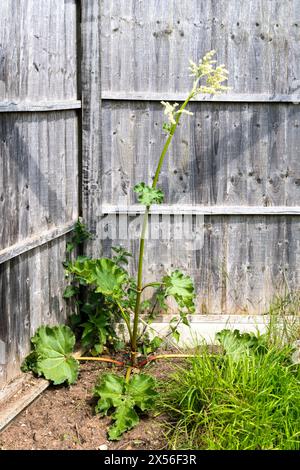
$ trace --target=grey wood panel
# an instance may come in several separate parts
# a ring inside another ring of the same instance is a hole
[[[22,101],[26,100],[39,101],[48,99],[53,100],[77,99],[77,54],[76,23],[77,19],[76,6],[76,0],[24,0],[20,1],[10,0],[1,0],[0,29],[0,101],[9,100]]]
[[[33,102],[28,101],[19,103],[10,101],[4,101],[0,102],[0,113],[14,112],[35,112],[56,111],[60,110],[81,109],[81,101],[77,100],[73,100],[65,101],[61,100],[59,101],[47,101],[43,102],[39,101]]]
[[[298,107],[291,104],[190,103],[189,109],[195,114],[191,117],[184,116],[182,123],[175,136],[162,170],[159,186],[165,191],[165,204],[190,204],[232,206],[296,206],[300,204],[300,173],[299,152],[300,144],[299,121],[300,112]],[[103,104],[103,147],[102,151],[104,156],[102,184],[103,190],[103,204],[132,204],[136,202],[132,187],[139,181],[150,182],[166,137],[162,129],[163,115],[160,103],[138,102],[105,102]]]
[[[78,132],[77,117],[75,111],[67,111],[62,113],[16,114],[0,115],[0,220],[7,222],[0,225],[0,248],[4,249],[29,237],[36,236],[41,232],[74,221],[78,213],[78,198],[77,194],[78,174],[77,164],[78,148]]]
[[[0,263],[2,263],[31,250],[46,243],[70,232],[73,230],[77,219],[69,223],[60,227],[49,230],[45,232],[40,232],[39,234],[23,240],[19,243],[10,246],[0,251]]]
[[[82,149],[81,162],[82,166],[81,185],[81,198],[82,214],[89,229],[95,236],[95,240],[88,243],[86,249],[97,256],[101,250],[101,245],[98,238],[99,228],[99,219],[96,215],[97,209],[101,204],[101,173],[102,169],[101,164],[102,160],[101,125],[101,57],[100,47],[101,25],[100,19],[101,17],[101,2],[90,0],[86,0],[81,2],[80,6],[81,10],[81,82],[82,104]]]
[[[78,178],[79,142],[79,122],[77,110],[81,108],[81,102],[78,98],[78,46],[80,39],[78,34],[79,6],[77,0],[2,0],[0,6],[0,382],[2,386],[20,373],[20,364],[30,348],[30,338],[41,324],[52,324],[65,322],[69,311],[62,297],[65,285],[63,262],[69,233],[79,213]]]
[[[297,213],[300,201],[299,118],[300,62],[300,4],[298,0],[284,2],[256,0],[245,2],[226,0],[174,0],[141,2],[133,0],[102,1],[101,58],[103,112],[102,117],[102,174],[103,198],[97,212],[98,218],[108,207],[116,211],[120,205],[132,211],[130,220],[135,220],[133,214],[136,201],[132,188],[139,180],[151,184],[158,158],[166,138],[162,130],[163,115],[159,100],[181,101],[191,85],[188,69],[188,59],[199,60],[208,50],[217,49],[217,62],[225,63],[229,71],[230,92],[217,97],[199,97],[199,102],[189,104],[194,117],[184,119],[176,134],[162,170],[159,186],[165,193],[166,212],[174,204],[181,210],[196,208],[198,214],[213,214],[204,216],[204,242],[201,249],[197,249],[193,241],[175,239],[171,232],[170,240],[147,240],[145,273],[151,278],[179,265],[195,277],[198,292],[197,311],[204,313],[263,313],[273,296],[288,287],[292,289],[299,289],[299,217],[292,215]],[[108,255],[111,245],[121,242],[135,254],[130,267],[136,270],[138,241],[122,238],[103,242],[104,253]],[[117,218],[117,225],[127,216],[122,212]]]
[[[172,214],[191,215],[300,215],[300,206],[248,206],[240,205],[236,206],[228,205],[210,205],[206,206],[202,205],[182,204],[170,204],[168,205],[163,203],[161,204],[153,204],[150,209],[150,214],[157,215],[168,215]],[[108,204],[101,204],[101,214],[121,214],[134,215],[144,213],[144,206],[138,203],[132,205]]]
[[[191,81],[187,68],[189,59],[198,60],[208,51],[212,49],[217,50],[217,61],[225,64],[230,71],[229,85],[233,88],[230,93],[248,93],[291,94],[299,92],[300,80],[300,16],[298,0],[278,1],[252,0],[248,2],[237,0],[151,0],[142,2],[134,0],[102,0],[102,90],[129,92],[136,91],[164,92],[188,91]]]
[[[68,312],[68,307],[62,297],[65,285],[64,270],[62,263],[65,257],[66,235],[60,238],[0,265],[0,311],[1,315],[0,328],[0,340],[5,344],[6,352],[4,360],[0,365],[2,369],[2,377],[0,373],[0,384],[2,385],[18,375],[21,362],[30,349],[30,337],[42,323],[51,324],[65,322]]]
[[[146,241],[144,278],[150,281],[159,280],[168,271],[178,268],[191,275],[195,281],[197,293],[197,313],[226,314],[264,314],[275,295],[299,288],[300,278],[300,222],[299,217],[285,216],[223,216],[205,216],[203,222],[203,245],[199,248],[188,238],[176,240],[174,236],[173,220],[171,218],[170,237],[164,234],[159,241],[151,238]],[[131,273],[135,273],[137,268],[138,241],[128,238],[107,239],[103,245],[105,257],[111,255],[110,247],[119,244],[129,249],[135,255],[130,264]],[[132,222],[136,219],[131,215],[128,222]]]
[[[284,103],[287,102],[295,104],[299,104],[300,100],[300,93],[284,95],[284,94],[248,93],[231,93],[227,94],[209,95],[198,94],[192,101],[204,101],[211,102],[209,101],[224,102],[244,102],[249,103],[270,102],[275,103],[280,102]],[[168,101],[181,102],[186,99],[186,93],[165,91],[161,92],[143,91],[109,91],[102,90],[102,100],[135,101],[161,101],[163,100]]]

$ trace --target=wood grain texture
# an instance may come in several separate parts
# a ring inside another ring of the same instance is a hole
[[[300,36],[299,0],[281,1],[252,0],[247,3],[231,0],[166,0],[162,2],[155,0],[142,1],[130,0],[103,0],[102,17],[102,85],[104,91],[125,92],[141,91],[146,92],[185,92],[189,90],[191,81],[187,68],[189,59],[196,61],[211,49],[216,49],[218,63],[225,63],[230,72],[229,84],[232,88],[232,93],[299,94],[300,78],[299,42]]]
[[[77,94],[77,0],[23,0],[19,2],[3,0],[0,5],[0,317],[0,381],[1,387],[20,374],[20,364],[30,348],[30,338],[41,324],[52,324],[64,322],[67,318],[68,310],[62,297],[65,284],[62,262],[65,258],[65,250],[70,231],[79,214],[78,199],[78,176],[79,132],[77,111],[82,106]]]
[[[7,222],[0,225],[0,249],[4,249],[22,241],[39,233],[74,221],[78,213],[77,184],[77,171],[76,156],[78,152],[78,136],[77,117],[75,111],[68,111],[63,113],[56,112],[34,114],[30,113],[16,114],[0,114],[0,186],[0,219]]]
[[[300,206],[230,206],[232,205],[224,206],[213,205],[209,206],[186,204],[172,204],[168,205],[164,204],[158,205],[153,204],[150,209],[150,214],[161,215],[177,214],[196,215],[300,215]],[[107,204],[101,204],[101,215],[108,214],[125,214],[129,215],[142,214],[144,211],[144,207],[139,204],[125,205],[115,204],[117,205]]]
[[[29,102],[16,102],[6,101],[0,102],[0,113],[14,112],[35,112],[56,111],[60,110],[81,109],[81,101],[77,100],[59,100],[61,101]]]
[[[300,100],[300,94],[290,94],[286,95],[280,94],[250,93],[233,93],[232,90],[230,94],[208,95],[198,94],[192,101],[222,102],[257,103],[263,102],[282,103],[288,103],[299,104]],[[163,101],[161,100],[179,102],[185,101],[186,97],[186,93],[163,91],[165,92],[137,91],[109,91],[102,90],[102,100],[133,101]]]
[[[57,227],[51,230],[45,232],[41,232],[37,235],[25,239],[20,242],[10,246],[0,251],[0,263],[5,262],[21,254],[29,251],[37,247],[45,244],[72,231],[74,228],[76,220],[75,220],[63,226]]]
[[[299,120],[300,112],[298,107],[291,104],[190,103],[189,108],[195,115],[182,118],[182,123],[178,129],[163,167],[159,183],[165,194],[165,204],[186,204],[227,206],[300,206],[300,166],[298,157],[300,145]],[[132,188],[139,181],[150,182],[153,175],[158,157],[166,138],[162,128],[163,120],[162,107],[159,103],[145,102],[112,102],[104,101],[103,106],[103,147],[102,151],[104,156],[102,185],[103,189],[103,204],[132,204],[136,201]]]
[[[163,167],[158,185],[165,193],[164,206],[153,210],[155,220],[154,235],[159,232],[166,237],[146,240],[146,274],[152,281],[168,270],[181,267],[195,278],[197,289],[197,312],[202,313],[264,313],[274,294],[299,288],[299,270],[297,266],[299,254],[300,159],[299,107],[300,73],[299,63],[300,23],[300,9],[298,0],[285,2],[253,0],[247,3],[234,1],[168,0],[162,3],[155,0],[144,2],[132,0],[102,1],[101,55],[102,93],[102,153],[103,157],[102,200],[96,215],[117,213],[116,226],[122,225],[127,212],[129,222],[138,227],[139,218],[133,186],[140,181],[151,183],[159,155],[166,138],[162,130],[163,121],[161,100],[182,101],[192,84],[187,67],[189,59],[198,60],[209,50],[217,49],[217,63],[224,63],[229,71],[230,92],[216,97],[200,97],[188,107],[195,115],[184,119],[176,134]],[[176,240],[176,227],[181,213],[203,215],[201,249],[190,239]],[[109,256],[111,245],[122,244],[133,251],[132,272],[137,268],[138,241],[120,235],[116,229],[115,239],[103,241],[103,252]],[[158,214],[166,214],[161,221]],[[109,224],[109,216],[102,218]]]
[[[101,83],[100,64],[101,60],[100,47],[100,37],[101,33],[100,22],[100,2],[92,0],[87,0],[81,3],[81,82],[82,104],[82,173],[81,177],[82,185],[81,203],[82,207],[82,215],[89,229],[95,236],[94,241],[88,243],[86,248],[88,252],[98,255],[101,250],[101,246],[98,239],[98,229],[99,219],[95,216],[97,209],[101,204],[101,163],[102,159],[101,142]]]
[[[48,99],[55,100],[77,99],[77,61],[76,38],[76,0],[40,0],[36,1],[28,0],[19,1],[11,0],[1,0],[0,31],[0,101],[8,100],[19,101],[30,100],[34,102]]]

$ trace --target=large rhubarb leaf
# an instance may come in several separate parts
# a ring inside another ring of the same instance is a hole
[[[128,274],[125,270],[121,268],[113,261],[107,258],[101,258],[99,259],[87,259],[83,261],[77,261],[68,267],[68,271],[76,275],[79,279],[87,284],[91,284],[96,286],[95,292],[100,293],[106,296],[110,296],[116,298],[120,298],[122,295],[122,286],[128,279]]]
[[[259,354],[263,353],[267,351],[266,341],[264,335],[258,336],[252,333],[240,333],[240,331],[236,329],[234,330],[224,329],[216,334],[216,338],[225,350],[226,354],[230,356],[234,361],[240,360],[243,356],[251,354]]]
[[[32,339],[33,349],[29,356],[25,359],[22,371],[31,370],[39,375],[43,376],[47,379],[52,381],[55,385],[65,383],[71,384],[76,381],[78,374],[79,366],[78,362],[72,355],[75,343],[75,337],[70,328],[64,325],[54,326],[55,327],[43,326],[40,327]]]

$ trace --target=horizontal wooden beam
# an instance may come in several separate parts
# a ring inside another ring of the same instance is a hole
[[[300,215],[300,206],[217,206],[219,205],[212,206],[190,205],[185,204],[179,205],[169,205],[163,204],[161,205],[152,205],[150,212],[152,214],[163,214],[170,215],[174,214],[179,215],[181,214],[186,215],[190,214],[193,215]],[[102,215],[111,214],[125,214],[132,215],[139,214],[144,212],[144,207],[139,204],[135,204],[126,206],[103,204],[101,208]]]
[[[67,224],[60,227],[56,227],[50,230],[45,231],[39,234],[25,239],[20,242],[13,245],[4,249],[0,250],[0,264],[5,262],[13,258],[40,246],[41,246],[66,234],[73,230],[76,221],[72,221]]]
[[[0,113],[17,112],[43,112],[79,109],[81,108],[81,101],[77,100],[67,100],[63,101],[48,101],[34,102],[26,101],[22,102],[6,101],[0,102]]]
[[[300,95],[285,94],[247,94],[224,94],[212,96],[213,95],[199,95],[193,100],[199,102],[205,101],[212,102],[225,102],[266,103],[287,103],[300,104]],[[146,91],[140,92],[112,91],[102,91],[102,100],[136,101],[175,101],[180,102],[186,100],[187,93],[161,92],[150,92]]]
[[[0,432],[29,405],[50,385],[49,381],[39,378],[35,378],[30,375],[23,374],[20,378],[18,378],[12,383],[6,386],[3,392],[4,398],[0,406]]]

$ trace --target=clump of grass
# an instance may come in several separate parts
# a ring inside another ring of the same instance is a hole
[[[207,348],[187,363],[187,367],[180,367],[164,387],[162,407],[170,415],[171,425],[167,433],[171,449],[259,450],[263,449],[300,450],[300,379],[299,366],[292,364],[290,360],[291,347],[278,345],[269,347],[264,353],[242,354],[238,360],[229,354],[211,354]]]
[[[291,291],[284,294],[275,296],[268,310],[267,315],[269,315],[270,320],[267,333],[269,340],[272,344],[292,343],[296,340],[300,340],[300,291]]]

